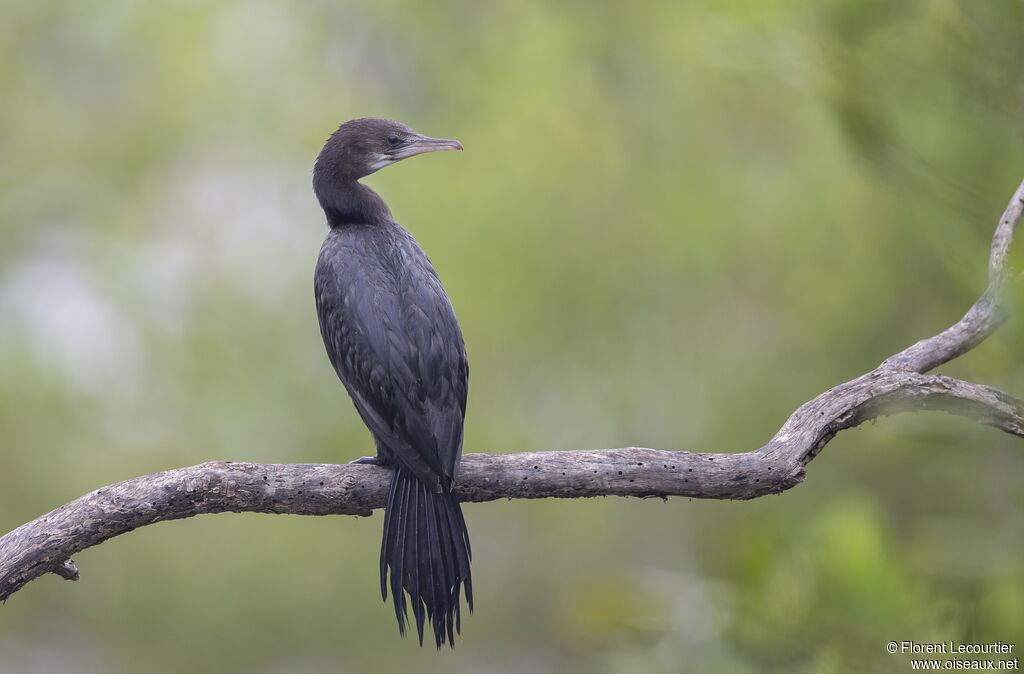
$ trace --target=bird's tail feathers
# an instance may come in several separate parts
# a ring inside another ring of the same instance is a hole
[[[450,489],[437,493],[431,491],[414,474],[400,466],[396,466],[387,501],[380,561],[381,589],[383,598],[387,600],[389,571],[391,591],[400,632],[404,636],[407,617],[406,593],[411,603],[421,646],[423,642],[424,623],[429,619],[434,632],[437,649],[447,641],[454,648],[454,634],[460,632],[460,589],[464,583],[466,602],[472,613],[473,607],[470,567],[471,551],[468,533],[458,500]]]

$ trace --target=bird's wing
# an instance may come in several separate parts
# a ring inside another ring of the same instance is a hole
[[[331,361],[375,440],[428,484],[436,484],[439,478],[447,485],[454,479],[461,448],[469,371],[461,334],[448,298],[428,261],[414,241],[390,241],[383,247],[347,239],[345,233],[331,233],[320,252],[315,279],[317,307],[323,338]]]

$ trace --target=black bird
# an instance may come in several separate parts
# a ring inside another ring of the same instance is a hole
[[[453,487],[461,454],[468,381],[468,366],[463,339],[452,305],[431,263],[413,236],[395,222],[383,199],[358,180],[394,162],[426,152],[463,149],[458,141],[425,137],[400,123],[375,117],[346,121],[330,136],[314,164],[313,186],[330,228],[319,255],[315,273],[315,296],[321,332],[330,360],[376,443],[377,455],[359,460],[394,468],[386,506],[380,559],[381,593],[386,602],[388,573],[400,634],[405,634],[407,592],[422,646],[425,620],[430,619],[438,649],[447,640],[454,648],[454,632],[460,631],[460,588],[464,583],[467,606],[473,611],[468,531]]]

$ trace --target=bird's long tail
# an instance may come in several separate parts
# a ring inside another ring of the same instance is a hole
[[[381,588],[383,599],[387,599],[388,574],[390,569],[390,585],[400,632],[404,636],[407,617],[406,592],[411,602],[420,642],[422,646],[425,620],[430,619],[438,649],[447,640],[454,648],[454,634],[460,631],[460,588],[464,583],[466,600],[471,613],[473,608],[470,568],[471,551],[468,533],[458,500],[452,491],[433,492],[407,469],[396,465],[387,501],[380,561]]]

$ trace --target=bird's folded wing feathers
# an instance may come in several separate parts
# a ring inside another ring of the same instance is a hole
[[[359,264],[359,251],[331,242],[330,236],[318,261],[315,283],[318,315],[329,356],[362,418],[376,438],[399,460],[430,485],[440,479],[448,485],[452,481],[461,449],[462,425],[466,401],[468,368],[458,326],[446,295],[432,268],[417,284],[376,266]]]

